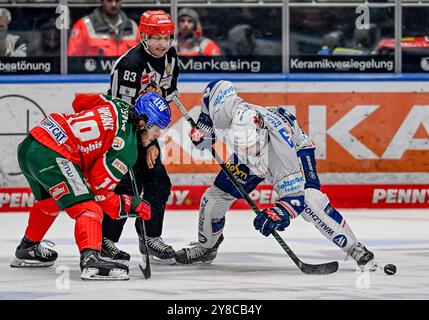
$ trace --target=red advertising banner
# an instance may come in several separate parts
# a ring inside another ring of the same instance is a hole
[[[325,185],[322,189],[329,197],[333,205],[338,208],[402,208],[406,209],[413,208],[429,208],[429,185],[413,185]],[[209,186],[173,186],[172,191],[167,206],[167,210],[198,210],[201,197]],[[0,212],[26,212],[33,206],[34,202],[30,189],[26,188],[0,188]],[[259,185],[250,195],[260,209],[272,206],[277,196],[270,185]],[[244,200],[238,200],[233,204],[232,209],[248,209],[249,207]]]

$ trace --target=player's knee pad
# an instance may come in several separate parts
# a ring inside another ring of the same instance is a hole
[[[198,234],[199,242],[208,247],[214,246],[223,230],[225,223],[225,214],[235,200],[233,196],[223,191],[216,186],[212,186],[206,190],[201,199],[200,205]]]
[[[317,189],[312,188],[308,188],[304,190],[305,202],[307,206],[302,216],[307,222],[312,222],[313,220],[311,216],[313,210],[324,213],[330,216],[327,211],[328,207],[333,208],[330,205],[330,201],[326,194]]]
[[[307,204],[312,206],[314,208],[316,207],[324,211],[325,209],[328,205],[330,201],[326,194],[325,194],[321,191],[317,189],[312,188],[308,188],[304,190],[304,192],[305,200]]]
[[[101,208],[96,202],[92,200],[87,200],[89,201],[85,201],[78,203],[77,203],[65,209],[65,210],[70,217],[75,220],[83,216],[94,219],[100,222],[100,224],[101,224],[103,217],[103,212]]]
[[[339,224],[343,223],[343,218],[341,214],[331,205],[328,196],[319,190],[317,189],[309,188],[304,191],[305,195],[305,199],[315,207],[320,208],[318,209],[323,210],[326,215],[327,215]]]

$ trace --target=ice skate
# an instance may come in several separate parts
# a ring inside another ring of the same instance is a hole
[[[107,260],[111,260],[122,263],[127,264],[129,264],[130,258],[130,254],[117,248],[114,242],[108,238],[104,237],[102,241],[101,248],[101,257]]]
[[[146,244],[148,248],[149,260],[155,264],[176,264],[175,256],[175,252],[173,248],[169,245],[164,242],[161,237],[146,237]],[[141,253],[145,256],[146,251],[141,238],[139,236],[139,248]]]
[[[378,266],[377,262],[374,259],[374,254],[370,251],[363,245],[359,242],[354,246],[354,247],[349,254],[356,262],[359,268],[363,271],[376,271]]]
[[[199,243],[193,244],[195,245],[189,248],[184,248],[180,250],[176,253],[176,261],[180,264],[211,264],[216,257],[218,249],[224,238],[222,234],[213,248],[206,248],[202,247]]]
[[[53,247],[54,243],[45,239],[40,242],[34,242],[30,240],[24,236],[17,248],[15,252],[15,258],[10,265],[11,267],[20,268],[35,268],[48,267],[52,266],[55,262],[58,256],[57,252],[51,249],[44,247],[43,244]]]
[[[107,281],[118,280],[129,280],[128,274],[129,270],[127,266],[118,262],[105,260],[100,257],[100,253],[98,251],[90,249],[86,249],[81,253],[81,257],[80,266],[82,272],[81,279],[86,280],[103,280]]]

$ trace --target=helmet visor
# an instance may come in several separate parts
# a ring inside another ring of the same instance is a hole
[[[249,129],[249,128],[232,128],[227,131],[227,139],[228,143],[232,148],[234,152],[243,162],[248,163],[251,158],[256,157],[260,154],[262,147],[265,145],[266,135],[267,134],[266,129],[254,128]]]

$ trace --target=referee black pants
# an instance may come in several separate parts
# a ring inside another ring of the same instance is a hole
[[[147,148],[139,146],[138,151],[138,158],[134,167],[134,171],[139,192],[143,187],[144,194],[143,198],[151,204],[151,219],[145,221],[145,225],[147,236],[152,237],[157,237],[161,236],[166,205],[171,191],[171,182],[166,170],[161,161],[161,154],[159,154],[153,169],[149,169],[146,159]],[[127,219],[114,220],[104,213],[102,225],[103,232],[103,236],[115,242],[118,242],[122,233],[124,225]],[[132,184],[129,174],[126,174],[115,189],[115,193],[120,194],[134,195]],[[141,226],[140,219],[136,218],[135,223],[136,230],[139,235],[141,234]],[[156,145],[159,149],[159,145],[156,142]]]

